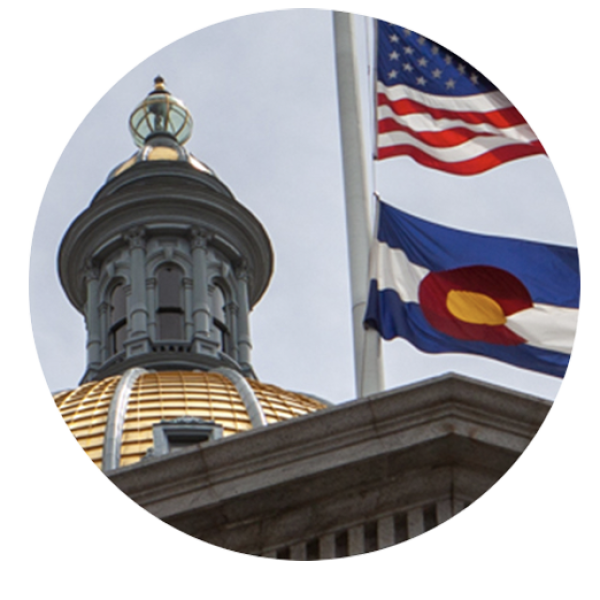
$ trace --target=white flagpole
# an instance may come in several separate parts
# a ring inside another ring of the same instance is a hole
[[[376,330],[365,330],[362,323],[366,307],[368,291],[368,262],[371,239],[370,196],[367,178],[367,164],[365,158],[359,84],[354,39],[354,23],[352,14],[333,11],[333,17],[339,112],[340,124],[349,255],[354,345],[355,378],[357,396],[362,397],[381,391],[383,387],[383,372],[381,354],[381,342]]]

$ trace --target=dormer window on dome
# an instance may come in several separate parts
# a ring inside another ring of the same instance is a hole
[[[185,144],[191,135],[193,124],[191,114],[182,102],[167,91],[162,77],[157,76],[154,81],[155,85],[154,89],[135,109],[131,115],[129,122],[130,130],[136,145],[141,148],[150,137],[159,134],[168,135],[174,138],[178,144]]]

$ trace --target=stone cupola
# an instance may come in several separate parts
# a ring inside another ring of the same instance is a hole
[[[87,365],[82,381],[90,381],[121,373],[138,366],[153,370],[192,369],[207,371],[222,367],[234,369],[245,376],[254,377],[251,359],[250,312],[266,290],[272,273],[273,255],[269,238],[258,219],[243,206],[207,166],[195,158],[184,146],[192,131],[192,119],[187,107],[167,91],[163,79],[157,76],[154,90],[136,107],[130,118],[130,129],[138,149],[134,155],[113,170],[90,204],[72,224],[62,240],[58,261],[60,281],[71,303],[84,315],[87,332]]]

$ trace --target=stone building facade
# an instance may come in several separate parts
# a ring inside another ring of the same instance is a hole
[[[250,313],[268,286],[273,268],[273,251],[265,229],[208,167],[188,152],[184,145],[191,134],[192,118],[184,105],[167,91],[163,79],[156,78],[154,89],[131,114],[130,129],[139,150],[110,173],[107,181],[66,232],[59,253],[59,277],[69,301],[84,316],[87,330],[87,365],[79,387],[55,394],[56,404],[69,427],[91,459],[124,492],[157,517],[192,536],[235,551],[281,559],[312,560],[360,554],[410,539],[445,521],[482,495],[506,472],[529,443],[549,410],[551,403],[452,375],[334,406],[308,394],[291,392],[259,380],[252,366]]]

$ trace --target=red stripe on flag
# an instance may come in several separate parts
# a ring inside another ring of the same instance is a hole
[[[503,146],[484,153],[474,158],[465,161],[451,162],[445,162],[435,158],[414,146],[405,144],[380,148],[378,150],[378,160],[396,156],[409,156],[424,166],[437,169],[449,173],[460,175],[473,175],[482,173],[503,163],[533,155],[546,154],[539,140],[526,144],[519,144]]]
[[[470,124],[490,124],[500,128],[505,128],[525,124],[527,123],[519,111],[514,106],[487,112],[467,111],[454,111],[427,106],[409,99],[403,99],[395,101],[389,100],[385,94],[379,92],[377,102],[378,106],[389,106],[396,115],[401,116],[413,114],[425,113],[430,115],[435,119],[458,119]]]
[[[488,137],[504,137],[495,133],[483,132],[476,132],[466,128],[459,127],[437,131],[423,131],[419,132],[398,123],[391,118],[387,118],[379,121],[378,126],[378,133],[385,133],[397,131],[402,131],[412,136],[413,138],[433,147],[443,148],[456,146],[475,138]]]

